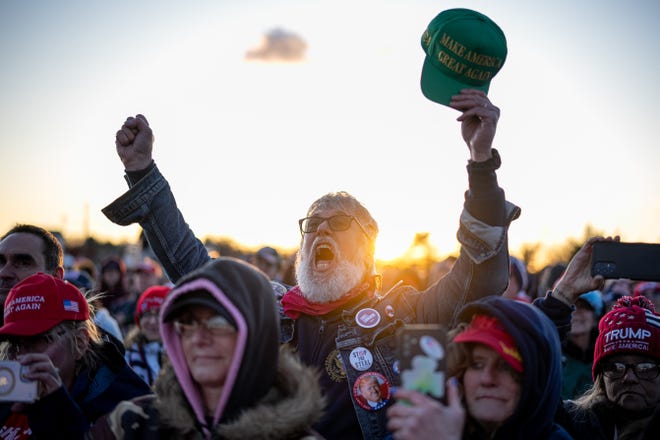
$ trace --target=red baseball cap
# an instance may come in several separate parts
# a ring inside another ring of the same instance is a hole
[[[67,281],[42,273],[37,273],[16,284],[10,291],[6,299],[4,307],[4,324],[0,329],[0,335],[32,336],[47,332],[63,321],[84,321],[90,318],[89,307],[85,298],[79,289]]]
[[[137,302],[134,315],[136,324],[139,326],[139,318],[147,311],[160,309],[166,296],[170,291],[172,287],[158,285],[156,286],[152,286],[146,289],[140,296]]]
[[[523,372],[522,358],[511,335],[507,333],[500,322],[495,317],[483,315],[475,315],[472,320],[468,328],[459,334],[454,338],[454,342],[459,343],[468,343],[466,342],[479,343],[485,345],[497,352],[514,370],[520,373]]]

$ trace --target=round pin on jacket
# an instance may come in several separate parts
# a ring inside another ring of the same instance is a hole
[[[353,395],[355,400],[361,408],[370,411],[374,411],[379,410],[385,407],[389,401],[390,397],[390,384],[387,378],[379,372],[369,371],[358,376],[353,386]]]
[[[376,310],[372,308],[366,308],[359,310],[355,317],[356,322],[360,327],[365,328],[372,328],[378,325],[381,319],[380,313]]]
[[[373,355],[367,348],[363,347],[357,347],[351,351],[349,358],[351,366],[355,369],[359,371],[364,371],[369,369],[373,364]]]

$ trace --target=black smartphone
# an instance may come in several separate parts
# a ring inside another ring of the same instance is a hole
[[[446,345],[447,339],[445,326],[432,324],[410,324],[397,329],[397,356],[399,364],[400,378],[400,386],[405,389],[415,390],[424,393],[439,400],[444,401],[445,397],[446,367]]]
[[[637,281],[660,281],[660,244],[652,243],[598,242],[594,242],[592,249],[591,272],[592,276],[601,275],[607,279],[615,279],[622,278]]]

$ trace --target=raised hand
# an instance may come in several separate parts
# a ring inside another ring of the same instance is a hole
[[[492,155],[491,150],[500,114],[500,109],[492,104],[484,92],[473,89],[464,89],[459,94],[452,97],[449,106],[464,113],[456,119],[462,123],[461,128],[462,136],[470,150],[472,160],[476,162],[482,162],[488,160]]]
[[[466,412],[461,403],[461,397],[456,379],[452,378],[447,383],[447,406],[427,396],[416,391],[398,389],[394,396],[399,401],[387,410],[388,422],[387,427],[393,434],[393,438],[397,440],[433,438],[439,440],[461,440],[465,422]]]
[[[139,114],[134,117],[128,117],[120,130],[117,131],[115,143],[117,152],[124,166],[126,171],[136,171],[145,169],[152,163],[152,151],[154,140],[153,133],[146,119],[143,115]]]
[[[620,241],[619,236],[605,238],[598,236],[589,239],[573,257],[562,275],[555,284],[553,291],[553,295],[557,298],[570,305],[574,304],[578,297],[582,294],[593,290],[602,288],[604,283],[604,279],[602,275],[591,276],[591,259],[593,242],[602,241]]]

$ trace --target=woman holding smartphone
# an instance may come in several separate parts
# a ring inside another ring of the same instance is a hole
[[[565,430],[553,422],[554,416],[560,402],[561,380],[561,350],[555,326],[545,315],[530,304],[501,297],[489,297],[468,305],[462,311],[459,318],[461,322],[449,335],[447,364],[449,380],[447,390],[447,405],[414,391],[400,389],[393,395],[396,399],[408,401],[394,404],[388,411],[388,428],[396,439],[430,438],[441,439],[571,439]]]

